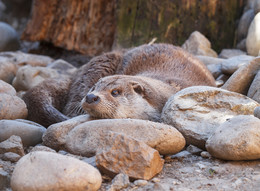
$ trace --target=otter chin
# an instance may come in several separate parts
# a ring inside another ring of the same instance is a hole
[[[127,118],[144,119],[154,121],[160,121],[160,117],[163,106],[171,94],[175,93],[169,85],[161,81],[153,79],[148,77],[138,76],[116,75],[102,78],[93,86],[81,102],[81,105],[84,111],[89,114],[93,118],[99,119],[108,118]]]

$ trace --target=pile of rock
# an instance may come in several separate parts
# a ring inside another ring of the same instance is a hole
[[[239,40],[246,38],[246,47],[247,53],[238,49],[223,49],[219,55],[211,48],[210,40],[195,30],[182,47],[193,54],[207,66],[218,82],[218,88],[213,87],[197,86],[187,88],[180,91],[171,97],[165,105],[161,118],[163,123],[158,123],[134,119],[109,119],[90,121],[87,115],[82,115],[60,123],[54,124],[46,129],[40,125],[30,121],[25,120],[27,116],[27,109],[21,97],[23,93],[48,78],[61,78],[71,76],[77,69],[63,60],[57,60],[44,56],[27,54],[20,52],[0,52],[0,190],[11,188],[15,190],[97,190],[101,187],[102,181],[113,179],[111,185],[106,189],[117,190],[132,187],[141,187],[147,185],[147,189],[160,189],[157,178],[151,179],[162,171],[167,155],[172,159],[189,155],[198,155],[209,158],[214,157],[226,160],[251,160],[260,159],[260,71],[260,57],[256,57],[260,48],[259,38],[260,33],[253,33],[259,26],[259,1],[249,1],[254,3],[253,8],[250,3],[241,20],[239,26]],[[180,184],[175,176],[176,184]],[[188,145],[185,151],[178,153],[184,149]],[[129,180],[136,180],[131,184]],[[248,31],[243,26],[247,25]]]

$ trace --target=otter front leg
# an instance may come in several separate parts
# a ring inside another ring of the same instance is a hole
[[[46,127],[52,124],[63,121],[68,119],[68,117],[64,115],[60,112],[64,107],[68,98],[69,86],[70,88],[71,80],[68,76],[68,78],[54,79],[46,80],[37,86],[29,90],[23,97],[28,109],[28,119],[38,123]]]
[[[92,86],[101,78],[112,75],[120,73],[122,70],[122,65],[123,53],[121,52],[110,52],[93,58],[85,65],[80,68],[79,68],[77,73],[72,81],[71,87],[69,93],[68,101],[63,111],[64,114],[68,116],[72,117],[76,116],[80,114],[83,114],[81,109],[79,109],[79,106],[81,101],[86,95]]]

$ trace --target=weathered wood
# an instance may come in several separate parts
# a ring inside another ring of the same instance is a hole
[[[32,12],[32,17],[27,26],[22,36],[22,39],[33,41],[41,41],[50,42],[56,46],[68,49],[69,50],[74,50],[93,56],[105,51],[109,51],[111,48],[115,31],[115,0],[61,0],[34,0]]]
[[[149,42],[154,38],[159,42],[165,42],[177,45],[181,45],[189,36],[195,30],[199,31],[207,37],[212,43],[213,49],[218,50],[235,46],[236,37],[235,33],[236,23],[240,16],[246,0],[159,0],[59,0],[34,0],[33,6],[32,17],[22,37],[25,40],[50,42],[56,46],[71,50],[75,50],[91,56],[99,54],[102,52],[110,51],[112,47],[129,47],[138,45]]]
[[[234,46],[236,38],[235,34],[237,21],[241,15],[243,7],[247,0],[173,0],[123,0],[119,1],[117,20],[117,45],[125,47],[134,46],[149,42],[154,38],[158,38],[156,42],[166,42],[178,45],[182,45],[192,32],[196,30],[205,35],[212,43],[213,48],[217,50]]]

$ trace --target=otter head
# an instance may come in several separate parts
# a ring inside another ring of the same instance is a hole
[[[83,99],[81,103],[84,111],[94,118],[112,118],[110,119],[119,118],[128,118],[143,119],[155,121],[159,121],[161,112],[161,108],[157,108],[157,103],[155,104],[152,103],[151,95],[147,96],[146,94],[152,92],[146,91],[150,84],[147,84],[137,77],[133,76],[121,75],[115,75],[102,78],[94,85]]]

